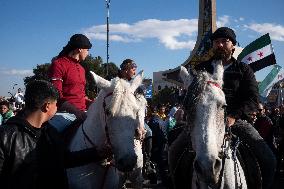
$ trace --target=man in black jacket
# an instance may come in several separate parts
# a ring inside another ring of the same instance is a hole
[[[233,133],[237,135],[241,140],[248,145],[255,155],[261,167],[263,179],[263,189],[270,188],[273,181],[276,163],[275,158],[272,152],[261,137],[258,132],[254,129],[252,125],[242,120],[251,112],[255,112],[257,110],[259,101],[258,88],[254,73],[250,67],[246,64],[239,62],[235,59],[232,56],[235,50],[236,40],[236,36],[233,30],[227,27],[221,27],[216,30],[211,37],[214,55],[211,60],[201,63],[194,68],[197,70],[205,70],[210,73],[213,73],[216,60],[221,60],[224,67],[223,86],[223,92],[224,90],[227,105],[226,110],[226,125],[231,127]]]
[[[65,147],[62,138],[55,128],[49,125],[47,121],[54,115],[57,110],[57,106],[58,90],[50,83],[45,81],[37,80],[29,83],[26,88],[25,99],[26,106],[23,111],[19,113],[14,117],[8,120],[6,124],[0,127],[0,189],[12,188],[27,188],[31,189],[58,188],[63,189],[68,187],[67,177],[65,168],[69,167],[73,167],[101,160],[110,155],[110,150],[106,149],[100,152],[93,148],[75,152],[69,152]]]

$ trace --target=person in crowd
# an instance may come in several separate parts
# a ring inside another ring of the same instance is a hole
[[[274,107],[272,110],[270,117],[272,121],[274,126],[278,128],[279,126],[279,120],[281,116],[280,112],[280,108],[278,107]]]
[[[175,122],[175,126],[169,131],[168,136],[168,145],[170,146],[172,143],[183,130],[186,125],[186,122],[184,116],[184,111],[182,106],[179,106],[179,107],[176,111],[174,115]]]
[[[264,107],[262,103],[259,103],[258,108],[257,118],[254,124],[254,126],[259,133],[262,138],[266,141],[268,145],[274,153],[276,153],[276,149],[274,141],[274,135],[273,131],[274,131],[273,123],[270,118],[266,115]]]
[[[252,125],[245,121],[243,121],[245,114],[246,116],[250,112],[256,111],[259,101],[258,88],[254,73],[248,65],[238,61],[232,56],[235,50],[235,46],[237,42],[235,33],[231,28],[225,27],[220,27],[212,34],[211,39],[213,46],[213,56],[209,61],[202,62],[195,67],[196,71],[205,70],[210,73],[213,73],[215,63],[221,60],[224,67],[223,86],[223,92],[224,90],[227,105],[226,110],[226,125],[231,128],[232,132],[240,138],[240,140],[248,145],[255,155],[260,165],[262,172],[263,183],[262,188],[267,189],[270,187],[273,182],[276,164],[275,156],[266,143]],[[173,144],[171,150],[175,150],[175,145]],[[181,141],[177,139],[174,143]],[[185,135],[179,136],[184,137]]]
[[[125,80],[130,81],[136,74],[137,65],[136,64],[134,61],[135,60],[129,59],[125,59],[120,66],[120,71],[119,69],[118,77],[125,79]]]
[[[15,116],[7,121],[5,124],[0,127],[0,181],[1,189],[7,189],[30,188],[36,189],[55,188],[63,189],[68,187],[68,182],[66,172],[66,168],[84,165],[85,164],[98,161],[110,156],[111,150],[107,147],[101,151],[94,148],[71,152],[66,148],[61,138],[61,136],[55,128],[49,125],[48,120],[53,117],[57,110],[57,100],[59,96],[57,89],[49,82],[41,80],[36,80],[28,83],[26,88],[25,97],[25,108]]]
[[[136,64],[134,61],[134,60],[128,58],[128,59],[123,60],[123,61],[120,66],[120,69],[118,73],[118,77],[130,82],[136,74],[137,65]],[[146,133],[146,132],[151,133],[151,131],[149,131],[144,130],[150,127],[142,127],[144,128],[139,127],[137,130],[138,139],[139,138],[143,139]],[[144,91],[143,90],[141,85],[140,88],[139,86],[135,92],[135,94],[140,94],[144,95]]]
[[[118,73],[118,77],[130,82],[136,74],[137,65],[136,64],[133,59],[125,59],[120,66],[120,69]],[[146,132],[143,125],[143,128],[139,128],[137,131],[140,139]],[[136,92],[135,90],[135,95],[138,94],[142,94],[143,96],[144,92],[143,90],[140,85],[140,88],[139,86]]]
[[[142,163],[143,161],[143,168],[142,168],[140,173],[136,176],[136,181],[139,186],[143,186],[143,179],[144,181],[143,174],[144,166],[145,161],[150,154],[148,153],[151,148],[152,141],[151,138],[152,132],[144,121],[146,120],[143,120],[143,124],[140,124],[136,130],[136,132],[134,140],[134,147],[137,151],[138,153],[141,149],[142,150],[143,156]],[[131,80],[135,77],[136,73],[137,66],[134,60],[128,58],[128,59],[123,60],[123,61],[120,66],[120,69],[118,73],[118,77],[127,81],[127,82],[131,82]],[[140,95],[145,96],[144,91],[142,86],[139,86],[134,93],[134,94],[137,98]],[[127,180],[124,180],[124,186],[126,181]],[[145,110],[144,109],[146,115],[146,108]]]
[[[178,105],[174,105],[170,110],[168,115],[167,118],[167,134],[175,127],[176,123],[175,115],[177,111],[179,108],[179,106]]]
[[[246,119],[245,120],[253,126],[254,126],[255,123],[257,119],[257,112],[255,111],[248,113],[248,115]]]
[[[0,103],[0,108],[1,120],[0,125],[6,123],[8,119],[14,116],[14,114],[12,110],[10,108],[10,103],[7,101],[3,101],[1,102]]]
[[[15,103],[16,109],[22,109],[24,104],[24,95],[21,89],[22,88],[18,88],[18,90],[14,97],[15,97]]]
[[[275,138],[277,146],[279,144],[280,134],[280,120],[281,118],[280,109],[279,107],[275,107],[271,109],[273,110],[272,111],[270,115],[270,118],[273,124],[273,134]]]
[[[53,85],[58,89],[60,96],[58,103],[58,112],[65,112],[67,113],[55,115],[53,119],[49,121],[53,125],[60,131],[63,131],[70,123],[76,119],[83,121],[86,119],[86,115],[87,105],[92,101],[86,96],[85,89],[86,85],[85,72],[84,68],[82,67],[80,63],[85,60],[89,53],[89,49],[93,46],[85,35],[81,34],[74,34],[70,39],[67,44],[59,54],[57,57],[53,58],[51,65],[48,72],[48,75]]]
[[[280,106],[277,107],[277,106],[271,108],[272,112],[271,110],[270,118],[273,124],[273,133],[274,143],[273,148],[274,146],[276,150],[277,164],[277,168],[276,177],[280,175],[281,170],[283,170],[284,166],[283,158],[284,156],[284,113],[283,108],[280,104]]]
[[[264,105],[263,108],[265,110],[265,114],[269,117],[271,117],[272,112],[271,107],[267,106],[269,105]]]
[[[165,132],[167,120],[166,122],[167,115],[166,117],[166,106],[161,104],[160,103],[157,107],[157,111],[153,113],[152,118],[150,119],[148,124],[151,129],[153,133],[153,140],[152,153],[151,160],[157,164],[158,171],[162,181],[162,185],[166,186],[170,185],[167,171],[167,157],[165,157],[165,150],[167,142],[167,137]]]

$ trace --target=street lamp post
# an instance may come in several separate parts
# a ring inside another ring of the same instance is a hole
[[[107,15],[107,55],[106,70],[106,75],[108,75],[108,70],[109,56],[109,12],[110,4],[110,0],[106,0]]]

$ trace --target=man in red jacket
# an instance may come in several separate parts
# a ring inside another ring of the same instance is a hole
[[[79,64],[88,56],[89,50],[92,46],[89,40],[85,35],[81,34],[74,34],[70,39],[67,44],[59,54],[56,58],[54,58],[48,72],[49,77],[53,85],[58,89],[60,96],[58,103],[58,108],[59,112],[67,112],[63,114],[59,114],[49,121],[53,125],[58,125],[61,127],[57,130],[62,131],[65,129],[64,119],[68,124],[76,118],[82,121],[86,120],[86,114],[87,102],[91,102],[86,95],[85,90],[86,81],[85,76],[85,69]],[[63,122],[58,119],[58,117],[61,118],[63,117]]]

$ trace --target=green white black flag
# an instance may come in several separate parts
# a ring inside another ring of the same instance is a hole
[[[250,66],[254,71],[255,72],[264,68],[270,65],[276,64],[275,56],[274,53],[269,34],[267,33],[254,41],[244,48],[240,54],[239,53],[238,60],[240,61],[250,65]]]
[[[283,79],[284,79],[284,71],[281,66],[277,65],[274,65],[273,69],[271,71],[265,78],[260,84],[259,82],[259,94],[264,97],[267,97],[269,94],[273,86],[279,81]]]

